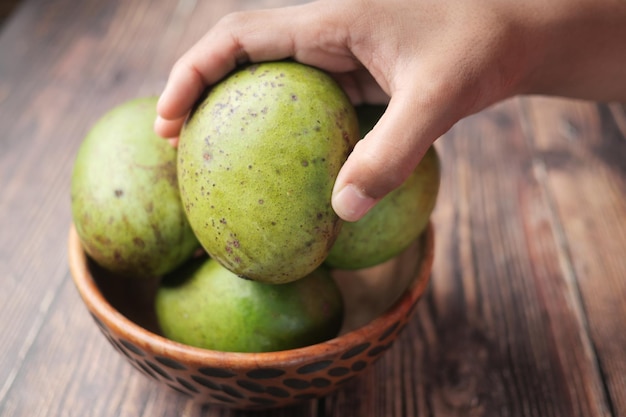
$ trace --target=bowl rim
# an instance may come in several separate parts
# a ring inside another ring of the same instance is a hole
[[[243,369],[276,368],[308,362],[314,357],[327,357],[341,354],[351,347],[370,342],[373,334],[379,333],[381,328],[386,330],[404,316],[410,314],[429,283],[434,256],[434,226],[430,220],[420,238],[424,245],[421,249],[422,257],[410,285],[402,293],[386,310],[370,322],[358,328],[323,342],[303,347],[281,351],[250,353],[217,351],[187,345],[173,341],[142,327],[129,319],[111,305],[101,292],[89,272],[87,258],[74,224],[70,225],[68,244],[68,261],[73,282],[89,311],[111,331],[118,334],[127,335],[128,341],[147,351],[164,357],[177,358],[181,361],[201,367],[211,363],[211,367],[230,369]]]

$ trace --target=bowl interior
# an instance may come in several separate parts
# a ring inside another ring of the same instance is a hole
[[[358,270],[333,270],[332,274],[336,281],[344,299],[345,313],[343,325],[339,334],[343,335],[369,323],[390,308],[407,289],[416,278],[425,279],[417,276],[424,259],[427,242],[425,236],[415,241],[397,257],[377,266]],[[156,279],[144,279],[132,280],[111,273],[101,267],[87,257],[87,268],[99,291],[112,308],[137,325],[153,334],[162,335],[157,322],[154,307],[154,299],[159,283]]]

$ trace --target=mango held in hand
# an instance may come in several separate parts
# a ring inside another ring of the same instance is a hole
[[[332,267],[342,269],[358,269],[373,266],[391,259],[409,246],[425,230],[436,203],[440,182],[440,164],[435,148],[431,146],[420,163],[404,183],[386,196],[362,218],[356,222],[344,223],[339,235],[326,260],[326,264]]]
[[[132,100],[122,104],[108,112],[95,124],[82,143],[76,158],[71,181],[71,201],[73,221],[86,253],[101,266],[113,272],[134,277],[158,276],[169,272],[187,260],[199,246],[198,242],[189,226],[180,200],[176,174],[176,150],[166,141],[156,135],[152,128],[156,113],[156,98],[151,97]]]
[[[182,201],[192,228],[201,243],[210,255],[228,269],[242,277],[268,283],[285,283],[304,277],[323,262],[339,231],[341,223],[331,206],[331,192],[338,172],[359,137],[359,127],[354,109],[345,94],[329,75],[312,67],[293,62],[268,62],[239,69],[213,87],[197,105],[181,131],[178,155],[178,175]]]
[[[343,318],[343,301],[340,291],[327,269],[320,267],[302,279],[281,285],[271,285],[239,278],[211,258],[192,261],[162,281],[155,298],[155,308],[158,321],[164,336],[172,340],[189,345],[214,350],[234,352],[261,352],[285,350],[315,344],[335,337],[339,332]]]

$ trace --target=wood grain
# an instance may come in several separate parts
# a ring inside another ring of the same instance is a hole
[[[514,98],[461,121],[436,143],[443,165],[441,194],[433,218],[436,228],[436,255],[431,286],[410,326],[375,367],[334,395],[293,408],[251,414],[197,406],[178,393],[163,390],[131,367],[104,339],[85,310],[69,277],[65,245],[70,221],[69,182],[75,152],[90,126],[110,107],[132,97],[159,93],[175,60],[222,16],[232,11],[300,3],[288,0],[170,1],[24,0],[3,25],[0,38],[0,240],[0,416],[292,416],[405,416],[618,417],[626,415],[626,256],[626,113],[621,105],[535,97]]]
[[[573,291],[578,294],[580,321],[590,335],[589,353],[597,355],[597,367],[606,385],[609,409],[616,415],[626,415],[626,357],[624,353],[626,338],[622,328],[626,310],[626,280],[626,261],[623,250],[623,240],[626,235],[626,201],[623,197],[626,193],[626,145],[616,120],[612,120],[605,107],[596,107],[580,102],[559,102],[550,100],[528,109],[531,118],[536,119],[532,136],[537,150],[537,163],[546,179],[545,189],[561,224],[557,226],[568,263],[568,275],[572,282]]]

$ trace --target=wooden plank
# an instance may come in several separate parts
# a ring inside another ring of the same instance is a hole
[[[435,277],[434,282],[444,281],[442,293],[438,294],[435,286],[434,322],[444,331],[435,341],[433,348],[448,369],[443,375],[442,406],[455,403],[445,400],[446,396],[463,394],[462,375],[464,370],[474,383],[464,387],[475,390],[477,404],[474,413],[521,415],[536,416],[588,416],[607,415],[601,380],[587,347],[585,331],[578,318],[576,296],[565,280],[568,266],[561,263],[562,256],[551,220],[551,208],[542,191],[542,178],[536,176],[532,166],[533,154],[527,143],[528,138],[518,113],[518,100],[512,100],[464,121],[442,143],[444,158],[450,150],[454,155],[445,166],[451,173],[456,190],[448,204],[458,207],[458,215],[438,221],[438,229],[445,237],[439,252],[453,257],[439,258],[444,273]]]
[[[626,416],[624,305],[624,256],[624,142],[615,114],[589,104],[535,99],[514,99],[460,122],[438,144],[444,167],[442,192],[434,218],[437,228],[437,252],[432,287],[403,335],[371,371],[323,401],[258,415],[478,416]],[[299,1],[229,2],[88,0],[83,2],[26,0],[0,35],[0,67],[0,124],[5,128],[0,139],[0,272],[2,287],[0,294],[0,415],[15,416],[75,415],[80,416],[234,416],[242,413],[195,406],[183,396],[161,389],[127,364],[96,330],[70,282],[65,259],[65,241],[69,219],[69,179],[74,154],[88,128],[104,111],[125,99],[159,92],[174,61],[221,16],[233,10],[275,6]]]
[[[626,313],[626,258],[624,254],[626,237],[626,141],[617,124],[607,116],[606,109],[588,103],[546,99],[529,108],[533,129],[533,144],[537,149],[538,164],[545,167],[546,191],[553,202],[562,235],[564,249],[571,265],[571,278],[579,291],[588,330],[609,397],[609,406],[615,415],[626,415],[626,335],[622,329]]]
[[[0,402],[15,391],[13,387],[42,329],[46,327],[48,314],[67,275],[65,244],[69,222],[69,177],[75,148],[98,113],[119,98],[124,86],[120,84],[117,98],[112,94],[103,99],[97,82],[81,76],[81,71],[95,70],[102,62],[98,61],[99,51],[82,48],[86,53],[76,55],[76,45],[83,45],[90,37],[97,38],[102,32],[102,22],[112,15],[100,7],[83,4],[94,16],[70,2],[56,4],[31,2],[23,5],[0,40],[0,51],[13,59],[2,59],[0,66],[0,88],[3,92],[0,114],[0,124],[9,128],[2,137],[2,151],[0,155],[0,176],[3,191],[0,203],[0,216],[7,220],[0,235],[0,271],[3,278],[0,315],[11,319],[0,321],[0,331],[3,335],[3,353],[0,358]],[[71,58],[74,64],[63,68],[62,64]]]
[[[409,329],[403,352],[382,359],[379,371],[392,375],[386,381],[400,382],[399,390],[383,394],[383,377],[370,405],[401,404],[378,411],[372,415],[495,416],[610,416],[602,381],[581,315],[577,294],[567,280],[569,266],[554,227],[552,210],[543,190],[542,178],[533,170],[533,153],[518,115],[519,103],[515,99],[458,123],[438,144],[444,169],[442,190],[435,215],[437,244],[431,292],[418,309],[418,318]],[[334,407],[337,415],[350,408],[348,399],[338,399]],[[375,384],[373,376],[360,384]]]

